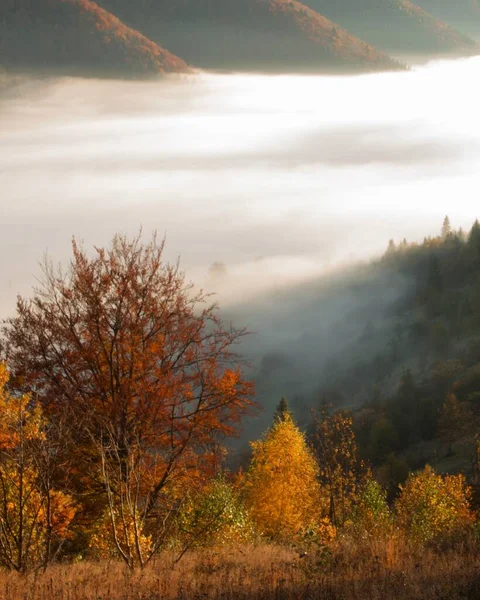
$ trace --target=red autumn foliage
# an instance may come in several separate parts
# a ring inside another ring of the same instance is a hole
[[[74,240],[72,261],[64,273],[45,261],[44,276],[31,301],[19,298],[16,315],[4,327],[4,351],[17,386],[33,392],[52,421],[69,416],[70,437],[76,450],[76,466],[83,482],[98,490],[94,480],[99,457],[95,447],[104,446],[106,437],[125,466],[132,456],[141,456],[143,465],[151,462],[154,467],[144,474],[145,503],[141,510],[146,516],[155,510],[157,500],[168,485],[179,479],[205,475],[215,467],[219,446],[224,438],[235,434],[240,419],[252,406],[253,386],[243,378],[234,347],[246,331],[222,327],[215,306],[208,304],[205,296],[188,285],[178,267],[164,264],[162,258],[164,244],[153,241],[143,246],[139,236],[132,240],[117,235],[109,249],[98,248],[92,259]]]

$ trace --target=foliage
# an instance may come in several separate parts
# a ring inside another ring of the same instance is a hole
[[[379,539],[385,536],[391,531],[392,523],[392,515],[387,500],[387,494],[377,482],[373,478],[369,477],[359,492],[357,502],[353,508],[350,518],[350,529],[357,535],[363,538]]]
[[[246,543],[253,541],[255,537],[255,528],[242,502],[239,490],[234,486],[226,481],[223,476],[219,476],[209,483],[201,490],[188,496],[182,506],[177,522],[179,543],[184,549],[203,546],[217,546]]]
[[[467,486],[463,475],[450,475],[444,476],[436,474],[431,467],[427,465],[424,470],[416,474],[411,474],[404,486],[400,486],[401,492],[395,504],[398,523],[405,530],[412,541],[420,543],[448,540],[454,540],[471,529],[475,521],[475,516],[470,507],[469,502],[471,491]]]
[[[139,515],[130,515],[128,512],[119,510],[115,505],[113,515],[108,508],[104,513],[95,523],[94,529],[89,538],[90,548],[90,555],[97,559],[115,559],[121,551],[125,555],[127,564],[133,568],[137,559],[143,560],[151,555],[152,545],[152,540],[135,526],[139,519]]]
[[[89,494],[108,507],[112,524],[111,533],[119,554],[129,566],[143,565],[151,556],[144,557],[137,542],[130,549],[130,519],[138,538],[155,533],[147,530],[157,523],[161,530],[154,537],[159,541],[163,534],[164,498],[183,494],[177,488],[211,477],[223,457],[222,441],[235,433],[239,422],[252,406],[253,385],[244,379],[234,347],[246,331],[222,327],[215,305],[209,305],[202,292],[194,293],[177,266],[165,265],[162,259],[164,245],[154,238],[143,246],[139,236],[131,240],[117,235],[108,249],[98,248],[92,259],[74,240],[72,261],[65,272],[45,260],[42,280],[31,301],[19,298],[16,316],[8,321],[3,330],[6,349],[16,384],[27,390],[33,390],[54,425],[67,414],[70,425],[68,436],[77,471],[74,483],[85,504]],[[114,538],[118,525],[124,522],[124,545]],[[160,547],[155,540],[152,549]]]
[[[29,396],[16,396],[9,394],[6,388],[9,377],[5,364],[0,364],[0,564],[7,568],[23,572],[37,566],[44,566],[52,560],[62,543],[69,535],[69,526],[76,512],[72,498],[51,486],[50,474],[46,468],[46,463],[42,459],[45,454],[51,454],[46,434],[46,422],[39,407],[32,404]]]
[[[279,539],[291,539],[308,529],[315,529],[325,510],[325,497],[320,488],[317,480],[318,470],[313,454],[308,447],[304,436],[299,430],[289,414],[284,414],[284,420],[276,419],[262,440],[252,443],[253,456],[245,480],[245,491],[246,505],[260,532],[270,538]]]
[[[358,456],[352,416],[343,412],[329,413],[327,406],[323,406],[319,415],[315,420],[315,430],[313,440],[319,467],[319,474],[321,485],[327,496],[329,504],[328,515],[331,522],[336,526],[342,525],[348,517],[353,505],[357,499],[358,491],[365,474],[365,469]]]

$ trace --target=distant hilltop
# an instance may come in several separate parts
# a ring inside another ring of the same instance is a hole
[[[438,15],[450,16],[448,0],[420,0],[421,7],[406,0],[307,0],[303,3],[293,0],[113,0],[102,0],[98,3],[87,0],[3,0],[0,9],[0,64],[12,71],[36,71],[69,74],[140,77],[170,73],[189,73],[192,67],[244,71],[341,73],[405,69],[404,65],[390,54],[439,53],[472,54],[477,46],[471,38],[426,11],[438,9]],[[478,8],[478,22],[480,26],[480,11],[477,0],[459,0],[457,13],[470,23]]]
[[[185,61],[172,54],[136,30],[129,27],[108,11],[90,0],[3,0],[0,7],[0,63],[9,70],[38,70],[71,74],[118,75],[137,76],[178,72],[188,72],[189,68]]]

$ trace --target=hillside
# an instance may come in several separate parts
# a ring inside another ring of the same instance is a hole
[[[128,27],[117,18],[90,0],[4,0],[0,7],[0,62],[8,68],[21,70],[40,69],[54,72],[109,75],[114,74],[124,74],[132,76],[188,71],[187,64],[138,32]]]
[[[356,70],[377,70],[402,68],[398,63],[299,2],[286,0],[174,0],[144,0],[135,4],[127,0],[105,0],[103,4],[132,26],[144,31],[147,35],[198,66],[225,69],[299,71]]]
[[[470,51],[475,44],[468,36],[455,30],[449,25],[428,13],[422,8],[408,0],[305,0],[308,5],[370,43],[390,52],[414,53],[418,52],[437,53],[443,52],[462,53]],[[443,0],[424,0],[425,7],[433,11],[434,5]],[[457,11],[457,2],[453,3],[446,0],[453,7]],[[437,11],[432,14],[441,16]]]
[[[279,399],[283,394],[291,400],[297,419],[307,428],[311,421],[310,409],[326,402],[337,408],[354,409],[359,439],[364,457],[376,467],[387,471],[392,467],[392,453],[404,462],[403,470],[420,468],[425,462],[437,460],[443,470],[468,470],[474,430],[462,426],[480,423],[480,226],[477,221],[469,233],[451,230],[447,222],[441,236],[426,239],[422,244],[391,243],[385,255],[380,259],[294,289],[235,308],[227,316],[248,325],[250,330],[259,332],[248,349],[249,358],[256,366],[257,395],[266,409],[260,420],[249,425],[248,435],[256,438],[268,422]],[[468,422],[454,431],[453,451],[447,452],[441,420],[442,409],[449,393],[454,393]],[[261,334],[268,328],[268,335]]]
[[[453,2],[450,0],[417,0],[417,5],[437,16],[450,24],[471,35],[476,39],[480,38],[480,0],[456,0]]]

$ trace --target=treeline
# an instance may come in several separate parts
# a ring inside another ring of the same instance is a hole
[[[16,314],[3,325],[0,376],[0,565],[21,574],[59,560],[117,558],[131,569],[146,567],[159,551],[174,550],[178,559],[195,547],[267,542],[326,549],[345,536],[361,546],[367,540],[398,536],[411,545],[474,544],[478,530],[477,517],[470,503],[471,492],[463,475],[440,476],[432,466],[394,481],[393,495],[376,480],[369,465],[391,461],[403,440],[398,434],[397,449],[391,444],[402,418],[407,418],[405,429],[422,426],[408,409],[423,405],[412,391],[417,389],[410,375],[405,375],[399,405],[379,402],[363,409],[375,416],[370,421],[342,411],[332,412],[323,404],[306,435],[299,430],[285,400],[280,403],[271,426],[260,440],[252,444],[252,457],[245,470],[233,473],[225,471],[226,441],[236,434],[241,419],[255,409],[253,385],[245,378],[242,362],[234,350],[247,331],[224,326],[207,298],[186,283],[183,273],[162,261],[163,245],[154,238],[147,245],[117,235],[110,247],[97,249],[92,257],[74,241],[72,261],[64,270],[45,260],[43,275],[31,299],[19,298]],[[462,418],[464,397],[449,393],[440,421],[452,445],[457,424],[474,420]],[[438,248],[454,243],[454,234],[448,232]],[[384,260],[405,260],[393,250]],[[380,430],[379,419],[384,419],[383,435],[371,433]]]
[[[479,424],[480,358],[480,226],[477,220],[469,232],[453,230],[447,216],[438,236],[424,239],[422,243],[390,242],[383,257],[367,267],[340,292],[334,292],[340,299],[348,293],[362,301],[371,294],[373,307],[380,290],[393,289],[392,296],[376,312],[367,308],[344,315],[344,322],[357,321],[360,334],[327,357],[319,369],[322,373],[313,404],[319,406],[324,403],[351,410],[361,456],[371,464],[392,498],[410,470],[422,468],[427,462],[449,472],[464,471],[476,486],[480,483],[476,466],[475,437]],[[308,403],[300,397],[294,406],[303,426],[308,427],[309,419],[303,406]]]

